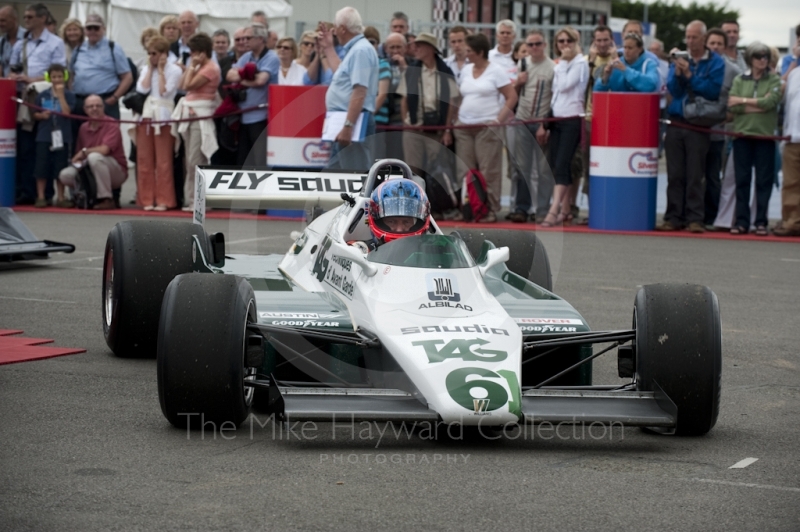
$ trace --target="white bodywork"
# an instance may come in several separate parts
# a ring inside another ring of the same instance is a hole
[[[418,391],[431,408],[447,423],[493,426],[520,421],[520,376],[522,336],[519,327],[487,289],[482,277],[487,265],[453,269],[418,268],[367,262],[345,242],[369,239],[371,235],[362,211],[368,199],[357,195],[353,207],[345,204],[319,217],[308,226],[280,263],[281,272],[302,288],[313,292],[324,291],[338,296],[349,309],[354,327],[361,327],[377,335],[384,349],[389,352],[409,378]],[[507,260],[506,248],[494,254],[494,262]]]

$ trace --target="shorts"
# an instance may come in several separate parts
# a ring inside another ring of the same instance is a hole
[[[50,150],[50,144],[46,142],[36,142],[36,158],[34,172],[34,179],[43,179],[48,182],[56,180],[61,170],[68,166],[69,162],[69,151],[66,146],[62,149],[58,150]]]

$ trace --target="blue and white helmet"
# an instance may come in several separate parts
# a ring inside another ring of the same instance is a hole
[[[423,234],[428,228],[430,224],[430,204],[426,194],[420,185],[409,179],[390,179],[378,186],[372,193],[370,198],[368,218],[370,227],[375,237],[384,242],[388,242],[400,237]],[[417,220],[409,230],[401,233],[394,232],[385,222],[385,218],[396,216],[411,217]]]

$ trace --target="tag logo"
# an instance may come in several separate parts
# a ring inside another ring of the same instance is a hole
[[[430,363],[439,363],[451,358],[457,358],[467,361],[477,361],[497,363],[508,358],[508,352],[501,350],[487,349],[481,347],[491,343],[489,341],[479,338],[473,339],[455,339],[448,341],[436,339],[434,340],[424,340],[412,342],[412,346],[418,346],[423,348],[427,356]]]

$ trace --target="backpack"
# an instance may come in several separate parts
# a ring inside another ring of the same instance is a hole
[[[88,163],[85,163],[79,170],[72,193],[73,201],[78,209],[93,209],[96,202],[97,187],[95,177]]]
[[[472,169],[465,175],[462,197],[463,202],[462,213],[466,220],[479,220],[488,214],[489,210],[487,187],[485,179],[481,172],[476,169]]]

